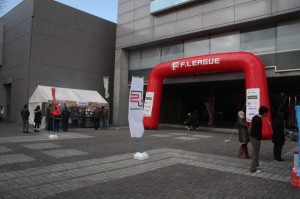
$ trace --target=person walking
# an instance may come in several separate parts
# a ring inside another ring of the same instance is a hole
[[[63,110],[61,116],[62,114],[62,124],[63,132],[67,132],[68,130],[68,125],[70,116],[70,112],[66,106],[65,106]]]
[[[39,132],[41,124],[42,119],[42,115],[41,110],[39,105],[35,108],[34,113],[34,120],[35,124],[34,128],[34,132]]]
[[[29,125],[29,117],[30,113],[28,109],[28,105],[26,103],[21,111],[21,113],[23,124],[23,133],[29,133],[28,129]]]
[[[283,161],[283,159],[281,157],[282,150],[283,146],[285,143],[285,136],[284,132],[285,128],[285,122],[284,113],[282,112],[278,112],[274,118],[273,121],[273,134],[272,141],[274,144],[273,152],[274,156],[274,159],[278,161]]]
[[[259,113],[252,118],[252,126],[250,132],[250,139],[253,149],[252,159],[250,168],[250,172],[253,173],[257,172],[260,173],[261,171],[256,168],[259,166],[259,154],[261,142],[262,132],[262,117],[266,117],[269,110],[266,106],[261,106],[259,109]]]
[[[245,159],[243,158],[249,158],[247,145],[250,140],[249,139],[249,135],[247,122],[245,117],[245,113],[243,111],[239,111],[238,114],[238,118],[237,123],[239,135],[239,140],[241,144],[240,148],[239,149],[239,158]]]

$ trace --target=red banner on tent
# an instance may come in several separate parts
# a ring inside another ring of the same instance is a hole
[[[55,88],[51,88],[53,101],[55,102],[56,101],[55,94]]]
[[[55,88],[51,88],[53,101],[53,104],[55,108],[51,113],[54,115],[60,115],[61,113],[60,107],[59,107],[55,97]]]

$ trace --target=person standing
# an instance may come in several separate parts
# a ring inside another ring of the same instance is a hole
[[[54,115],[53,120],[54,118],[54,131],[52,132],[59,132],[60,123],[61,119],[61,114],[57,115]],[[55,111],[57,108],[58,107],[55,107]]]
[[[278,112],[274,118],[273,123],[273,134],[272,141],[274,144],[273,152],[274,156],[274,159],[278,161],[283,161],[283,159],[281,157],[282,150],[283,146],[285,143],[285,137],[284,133],[285,127],[285,122],[284,113],[282,112]]]
[[[94,129],[97,130],[98,130],[100,121],[101,111],[99,107],[98,106],[94,112]]]
[[[47,127],[47,131],[53,131],[53,126],[54,126],[53,122],[54,116],[52,113],[53,109],[54,111],[54,106],[51,104],[50,103],[46,110],[46,117]]]
[[[29,125],[29,117],[30,113],[28,109],[28,105],[26,103],[21,111],[21,113],[23,124],[23,133],[29,133],[28,129]]]
[[[245,117],[245,113],[243,111],[239,111],[238,114],[238,118],[237,123],[239,135],[239,140],[241,144],[239,151],[239,158],[249,158],[247,145],[250,140],[249,139],[248,127],[247,122]]]
[[[108,109],[104,106],[101,108],[103,108],[101,112],[101,129],[107,129],[107,126],[109,115]]]
[[[39,104],[34,111],[34,120],[35,124],[34,128],[34,132],[39,132],[42,118],[42,115],[41,110]]]
[[[67,132],[68,130],[68,125],[70,114],[70,113],[67,107],[65,106],[62,112],[62,122],[63,132]]]
[[[0,107],[0,121],[2,121],[4,114],[4,109],[2,105]]]
[[[252,118],[252,126],[250,132],[250,139],[253,149],[252,160],[250,168],[250,172],[253,173],[257,172],[259,173],[262,171],[256,169],[259,165],[259,154],[261,142],[262,132],[262,117],[266,117],[269,110],[266,106],[261,106],[259,109],[259,113]]]
[[[82,128],[86,128],[86,113],[84,109],[82,109],[82,111],[80,115],[81,117],[81,126]]]
[[[199,115],[197,110],[194,110],[193,114],[192,115],[192,130],[194,130],[199,127]]]
[[[192,116],[190,115],[193,115],[189,112],[187,115],[186,119],[184,123],[185,124],[187,129],[188,129],[188,132],[191,128],[192,124]]]

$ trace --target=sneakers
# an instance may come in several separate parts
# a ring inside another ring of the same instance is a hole
[[[252,171],[249,172],[251,173],[262,173],[262,171],[257,169],[258,170]]]
[[[262,162],[258,162],[257,167],[257,168],[261,168],[262,164]]]

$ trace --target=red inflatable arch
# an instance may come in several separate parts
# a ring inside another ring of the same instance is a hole
[[[149,76],[144,110],[148,109],[148,113],[145,112],[143,120],[145,129],[157,129],[158,127],[160,110],[162,90],[163,79],[167,77],[179,76],[207,72],[218,72],[239,71],[243,71],[245,74],[245,85],[246,89],[259,88],[260,92],[260,105],[264,105],[270,109],[268,92],[267,83],[264,65],[258,57],[248,52],[235,52],[231,53],[226,53],[214,54],[202,56],[198,56],[180,59],[162,63],[154,67]],[[267,117],[263,119],[263,130],[262,139],[270,139],[272,135],[270,110]],[[154,95],[151,99],[153,103],[147,104],[147,98],[148,94]]]

